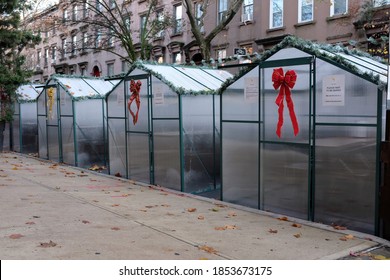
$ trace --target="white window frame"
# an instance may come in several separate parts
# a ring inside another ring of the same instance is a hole
[[[348,13],[348,7],[349,5],[348,0],[331,0],[330,11],[330,16],[332,16],[343,15]],[[337,1],[345,1],[345,12],[343,13],[335,13],[335,2],[339,2]]]
[[[254,4],[254,0],[244,0],[243,4],[242,9],[241,21],[244,22],[253,21],[253,14]],[[248,11],[249,9],[249,13]]]
[[[183,5],[177,5],[175,6],[174,7],[174,15],[175,19],[174,30],[174,34],[177,34],[182,32],[183,28],[183,18],[182,20],[183,12]]]
[[[299,0],[298,7],[298,23],[308,22],[313,21],[314,17],[314,0]],[[304,5],[304,4],[308,6],[311,5],[311,18],[309,19],[303,20],[302,17],[303,16],[302,12]],[[309,4],[307,3],[308,1],[309,3]]]
[[[75,34],[73,35],[72,36],[72,42],[71,55],[73,56],[77,54],[77,35]]]
[[[284,0],[270,0],[270,20],[269,25],[271,29],[276,28],[284,27],[283,26],[284,8]],[[273,9],[274,3],[274,2],[278,2],[276,1],[281,1],[281,24],[276,26],[276,24],[274,27],[274,14],[277,14],[275,13],[274,12],[274,7]]]
[[[225,16],[229,6],[229,0],[218,0],[218,15],[217,19],[218,25],[222,20],[224,16]]]
[[[390,0],[374,0],[374,7],[379,7],[383,6],[388,5],[390,4]]]

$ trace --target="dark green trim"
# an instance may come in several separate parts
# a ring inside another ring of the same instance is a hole
[[[377,124],[370,124],[346,123],[327,123],[317,122],[316,125],[319,126],[348,126],[365,127],[377,127]]]
[[[308,64],[312,63],[313,59],[312,55],[307,57],[298,58],[288,59],[276,60],[264,61],[260,63],[260,67],[263,68],[281,67],[281,66],[285,67],[290,66],[309,65]]]

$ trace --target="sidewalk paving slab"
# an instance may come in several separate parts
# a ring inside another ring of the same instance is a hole
[[[232,204],[120,178],[15,153],[0,153],[0,259],[104,259],[108,260],[125,259],[180,259],[193,260],[198,259],[304,260],[327,259],[357,259],[369,250],[380,250],[389,246],[389,241],[368,234],[347,230],[337,230],[329,226]],[[386,250],[382,250],[387,259]],[[378,251],[372,251],[372,256]]]

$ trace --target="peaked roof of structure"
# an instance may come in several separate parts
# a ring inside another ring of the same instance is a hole
[[[17,98],[20,103],[32,102],[36,101],[36,99],[41,91],[42,91],[42,85],[38,84],[26,84],[19,86],[16,91]]]
[[[378,85],[380,89],[385,89],[387,86],[388,65],[381,59],[372,56],[367,53],[353,49],[353,50],[337,45],[323,44],[305,40],[294,36],[289,36],[271,49],[266,51],[260,55],[256,55],[248,58],[252,59],[252,63],[260,63],[267,60],[282,49],[291,48],[295,48],[306,53],[331,63],[336,66],[344,69],[356,75],[364,78]],[[253,66],[242,70],[234,78],[223,85],[223,88],[225,88],[244,74],[253,68]]]
[[[46,85],[52,85],[55,83],[59,83],[73,99],[77,100],[88,99],[97,99],[104,98],[114,87],[120,81],[116,80],[104,80],[103,78],[89,77],[83,77],[60,75],[54,75],[50,77]]]
[[[214,94],[218,92],[224,82],[234,77],[228,72],[220,69],[204,67],[176,65],[160,64],[150,63],[138,61],[132,65],[128,75],[135,69],[139,69],[148,73],[154,76],[170,87],[174,91],[179,94],[185,95],[188,94],[194,95],[203,94]]]

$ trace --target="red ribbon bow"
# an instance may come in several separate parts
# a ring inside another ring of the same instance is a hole
[[[286,97],[286,100],[295,136],[298,134],[299,130],[298,122],[294,110],[294,106],[292,98],[290,89],[294,87],[297,77],[295,70],[288,70],[284,76],[283,68],[278,68],[274,70],[272,77],[273,87],[277,90],[280,86],[280,90],[275,102],[279,107],[278,109],[279,117],[277,125],[276,133],[280,139],[281,135],[281,129],[283,124],[284,96]]]
[[[131,80],[130,85],[130,90],[132,93],[130,97],[129,98],[127,107],[133,119],[133,123],[134,125],[136,124],[138,120],[138,116],[140,105],[140,94],[139,96],[141,85],[142,85],[141,81],[134,82],[134,80]],[[131,108],[131,105],[134,100],[136,101],[136,105],[137,109],[136,113],[133,112]]]

